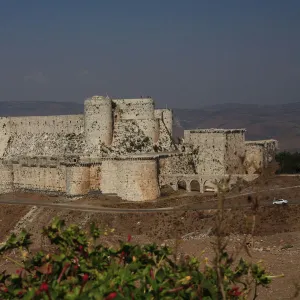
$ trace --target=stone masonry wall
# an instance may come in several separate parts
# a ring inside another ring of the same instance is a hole
[[[160,186],[164,185],[169,184],[169,180],[168,179],[171,174],[196,174],[197,171],[196,166],[194,161],[194,157],[192,153],[188,153],[184,154],[172,155],[165,157],[161,157],[159,160],[159,178]]]
[[[114,99],[112,100],[114,109],[116,112],[117,118],[119,118],[125,120],[137,120],[154,119],[154,103],[153,99],[149,98],[141,98],[139,99]]]
[[[7,164],[1,160],[0,161],[0,194],[12,192],[13,190],[13,172],[12,165],[8,164]]]
[[[97,164],[95,165],[91,165],[90,168],[90,190],[93,191],[100,191],[101,181],[102,176],[101,175],[101,165]]]
[[[119,177],[119,187],[118,194],[122,199],[126,199],[132,201],[146,201],[158,199],[160,192],[158,181],[158,177],[157,160],[127,160],[119,163],[119,170],[121,171]]]
[[[7,148],[9,140],[10,140],[11,133],[9,132],[11,131],[10,124],[10,119],[6,117],[1,117],[0,120],[0,158],[2,158],[4,156],[6,148]]]
[[[245,164],[247,167],[247,172],[250,174],[257,172],[261,172],[262,168],[267,168],[271,162],[275,159],[275,156],[278,150],[278,142],[275,140],[270,139],[272,140],[249,141],[248,140],[245,144],[246,150],[246,155]]]
[[[190,139],[189,141],[193,148],[193,153],[195,156],[195,161],[197,168],[197,173],[205,175],[221,175],[225,174],[226,170],[225,153],[226,136],[223,131],[203,130],[190,130],[188,136],[189,134]]]
[[[160,130],[162,135],[165,131],[169,135],[167,136],[172,137],[173,133],[173,114],[172,110],[168,109],[155,109],[154,114],[156,119],[157,119],[161,120]],[[162,129],[167,129],[163,131],[162,130]]]
[[[93,153],[99,151],[100,144],[102,143],[107,146],[111,145],[113,133],[113,128],[112,103],[111,99],[99,96],[95,96],[85,100],[84,107],[84,128],[86,147],[85,151]]]
[[[264,149],[263,145],[250,142],[251,143],[246,142],[245,145],[246,150],[245,153],[245,161],[244,163],[247,175],[248,174],[253,174],[261,172],[262,166],[263,168],[264,153]]]
[[[238,130],[234,131],[230,131],[226,133],[225,155],[226,169],[226,174],[244,174],[245,172],[244,166],[245,152],[245,139],[244,130],[236,131]]]
[[[13,183],[15,189],[26,190],[40,191],[51,192],[57,192],[66,193],[66,171],[65,166],[50,167],[32,166],[24,166],[17,164],[13,164],[13,174],[14,179]]]
[[[119,168],[119,161],[115,160],[103,160],[101,168],[101,175],[100,190],[104,193],[111,194],[109,193],[118,194],[118,186],[119,182],[118,175],[120,171]]]
[[[154,159],[126,159],[122,160],[104,160],[102,164],[101,181],[101,191],[104,193],[115,193],[122,198],[132,201],[147,201],[156,199],[160,193],[158,182],[158,178],[157,161]]]
[[[44,155],[42,156],[64,155],[68,153],[82,153],[84,145],[83,124],[83,115],[74,115],[72,116],[23,117],[17,117],[9,118],[9,122],[10,136],[2,155],[5,157],[32,156]]]
[[[79,165],[75,166],[67,166],[66,169],[66,194],[69,196],[75,196],[84,195],[88,193],[90,189],[90,170],[89,166],[82,166]]]

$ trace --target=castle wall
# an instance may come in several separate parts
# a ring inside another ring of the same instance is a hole
[[[137,99],[114,99],[112,100],[114,107],[115,105],[115,110],[119,115],[121,119],[126,120],[137,120],[154,119],[154,103],[153,99],[149,98],[141,98]]]
[[[88,150],[93,152],[98,150],[101,143],[103,143],[106,145],[110,145],[112,141],[113,132],[112,99],[106,98],[99,96],[95,96],[84,101],[84,124],[85,138],[87,149]]]
[[[256,172],[261,172],[262,168],[267,168],[272,161],[275,160],[275,156],[278,150],[278,141],[270,139],[272,140],[249,141],[245,141],[246,152],[245,165],[247,169],[248,174],[252,174]]]
[[[8,193],[13,191],[13,172],[12,165],[10,165],[4,164],[1,160],[0,163],[0,194]]]
[[[248,174],[254,174],[261,171],[262,167],[263,167],[264,153],[264,149],[263,145],[259,144],[245,142],[245,150],[246,148],[245,155],[245,161],[244,163],[247,175]]]
[[[115,193],[122,198],[131,201],[144,201],[157,199],[160,194],[158,183],[157,163],[155,159],[123,159],[121,160],[104,160],[102,164],[101,181],[101,191],[104,193]]]
[[[69,196],[76,196],[83,195],[88,193],[90,189],[90,170],[88,166],[67,166],[66,169],[66,194]]]
[[[157,164],[156,160],[152,159],[153,160],[127,160],[119,162],[119,183],[118,194],[121,198],[126,199],[130,201],[145,201],[154,200],[158,198],[160,194],[160,191],[158,183],[158,175]]]
[[[34,166],[15,164],[13,166],[13,178],[14,176],[13,184],[15,189],[20,189],[40,191],[51,192],[59,192],[63,193],[66,192],[66,171],[64,166],[52,167]]]
[[[144,120],[136,120],[136,123],[139,128],[144,132],[145,136],[149,137],[151,140],[153,144],[157,138],[158,134],[156,130],[157,126],[157,121],[154,119],[148,119]]]
[[[169,175],[172,174],[196,174],[197,170],[196,167],[192,153],[188,153],[186,154],[172,155],[165,157],[160,157],[159,160],[159,178],[160,186],[166,185],[169,184],[168,179]]]
[[[4,155],[7,148],[8,144],[11,134],[10,123],[10,119],[6,117],[0,117],[0,157],[1,159]]]
[[[173,113],[171,109],[155,109],[154,114],[156,119],[162,120],[161,128],[163,125],[167,130],[168,134],[172,137],[173,133]]]
[[[245,131],[241,130],[240,131],[236,130],[237,131],[227,132],[226,135],[225,156],[226,168],[226,174],[244,174],[245,172],[244,166],[245,152],[245,137],[244,132]]]
[[[226,136],[223,131],[207,130],[190,130],[188,134],[185,134],[185,136],[189,136],[189,143],[194,147],[193,152],[195,157],[195,161],[197,168],[197,174],[203,174],[220,175],[225,174],[226,170],[225,156],[225,152]]]
[[[118,188],[119,180],[118,175],[120,171],[118,163],[120,162],[116,160],[103,160],[101,168],[101,177],[100,188],[102,192],[102,193],[106,193],[108,194],[112,193],[117,194],[118,192]]]
[[[156,119],[154,117],[154,103],[153,99],[149,98],[145,98],[141,99],[116,99],[112,100],[114,108],[114,120],[115,126],[114,139],[116,136],[119,140],[126,135],[126,130],[128,130],[128,124],[130,124],[130,121],[134,121],[134,125],[140,129],[141,133],[140,135],[143,135],[151,139],[152,143],[158,140],[157,123]]]
[[[10,138],[8,142],[4,153],[6,157],[29,156],[43,156],[64,155],[67,153],[71,153],[82,152],[84,143],[83,136],[83,115],[68,115],[66,116],[53,116],[31,117],[13,117],[9,118],[10,130]]]
[[[184,143],[187,144],[191,144],[191,130],[184,130],[184,137],[183,135]]]
[[[269,140],[264,140],[264,165],[265,169],[274,159],[275,161],[275,157],[279,149],[278,145],[278,141],[276,140],[271,139]]]
[[[97,165],[91,165],[90,168],[90,190],[95,191],[99,191],[100,189],[102,177],[101,169],[101,165],[95,164]]]

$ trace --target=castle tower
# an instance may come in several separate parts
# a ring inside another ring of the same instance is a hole
[[[157,118],[161,120],[161,126],[163,126],[167,131],[170,137],[171,136],[172,138],[173,132],[173,111],[170,109],[155,109],[155,118]]]
[[[102,142],[106,145],[110,145],[112,141],[112,129],[113,125],[112,114],[112,102],[110,98],[101,96],[93,96],[93,97],[86,99],[84,103],[84,124],[86,147],[89,149],[96,149]]]

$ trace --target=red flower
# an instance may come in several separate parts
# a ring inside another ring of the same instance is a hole
[[[83,246],[81,245],[79,245],[79,250],[82,251],[83,250]]]
[[[239,291],[239,287],[235,286],[230,290],[229,291],[229,295],[238,297],[239,296],[242,294],[242,293],[243,292]]]
[[[78,269],[78,265],[75,265],[74,268],[76,271]]]
[[[126,241],[130,242],[132,238],[132,237],[129,233],[128,236],[128,240]]]
[[[47,283],[43,282],[40,287],[40,291],[44,291],[47,292],[49,288]]]
[[[21,274],[21,273],[23,269],[21,268],[22,269],[17,269],[16,272],[17,274]]]
[[[1,290],[2,292],[7,293],[8,291],[9,290],[5,287],[4,286]]]
[[[89,275],[88,274],[84,274],[83,276],[83,280],[84,282],[88,281],[89,277]]]
[[[106,300],[110,300],[115,298],[119,295],[115,292],[111,292],[105,299]]]

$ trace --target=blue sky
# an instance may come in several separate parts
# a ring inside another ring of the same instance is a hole
[[[205,105],[230,102],[249,103],[283,103],[300,101],[300,1],[293,0],[283,1],[272,0],[248,1],[154,0],[150,1],[118,0],[103,1],[89,0],[85,1],[69,0],[34,1],[0,0],[0,101],[67,101],[82,102],[86,97],[96,94],[107,94],[113,97],[129,97],[152,96],[159,106],[195,108]]]

